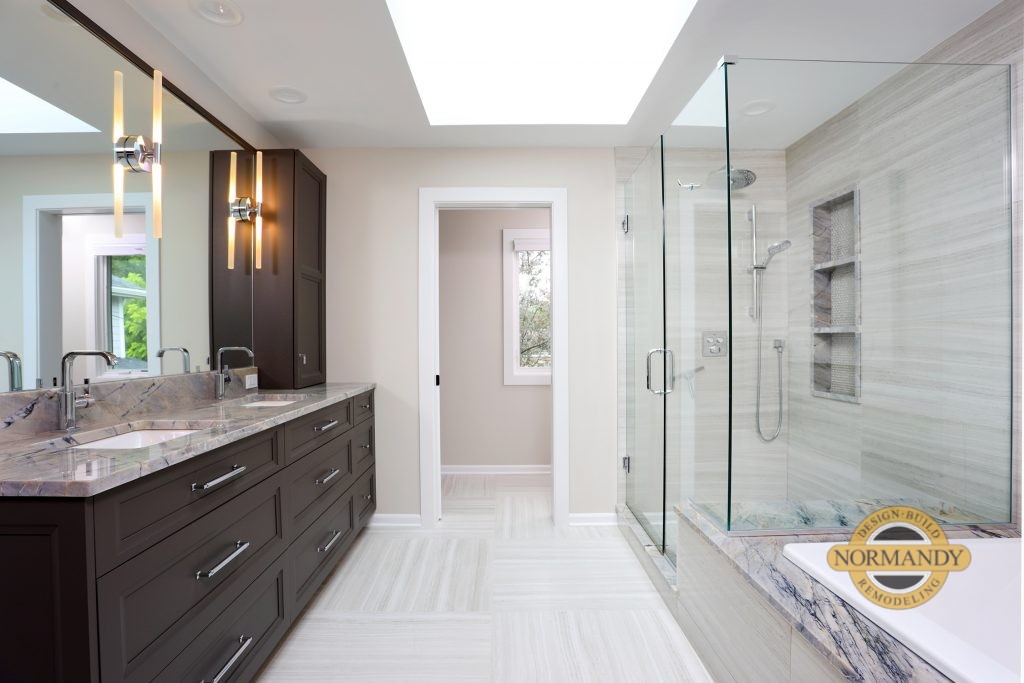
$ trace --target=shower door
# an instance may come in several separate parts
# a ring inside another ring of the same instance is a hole
[[[665,481],[665,396],[671,380],[665,369],[671,365],[671,355],[665,351],[664,233],[662,182],[662,151],[660,140],[648,152],[625,186],[625,203],[629,229],[625,239],[632,256],[626,260],[631,285],[626,306],[632,334],[629,340],[632,370],[633,428],[625,478],[625,502],[660,551],[664,553],[666,512]]]

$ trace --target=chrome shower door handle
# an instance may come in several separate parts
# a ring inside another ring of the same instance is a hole
[[[656,348],[649,351],[646,356],[646,389],[651,392],[657,394],[657,391],[653,390],[651,384],[651,376],[652,356],[662,350],[660,349]]]
[[[666,381],[663,372],[663,389],[653,389],[651,385],[651,374],[652,358],[654,354],[659,353],[667,357],[665,362],[673,362],[671,351],[661,348],[656,348],[649,351],[646,357],[646,386],[647,390],[656,395],[666,395],[673,390],[667,387],[668,382]]]
[[[663,351],[666,359],[667,367],[665,373],[665,384],[664,395],[671,394],[674,390],[675,379],[674,362],[674,355],[671,349],[664,349]]]

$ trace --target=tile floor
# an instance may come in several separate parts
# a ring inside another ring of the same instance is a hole
[[[433,531],[368,529],[359,539],[307,609],[263,671],[260,683],[311,683],[321,681],[443,681],[662,682],[711,680],[616,526],[556,528],[551,524],[551,483],[548,475],[457,475],[443,477],[444,514],[441,526]]]

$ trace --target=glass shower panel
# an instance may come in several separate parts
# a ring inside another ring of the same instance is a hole
[[[728,435],[730,336],[728,318],[728,198],[724,170],[727,166],[724,69],[717,67],[664,136],[664,178],[666,266],[665,271],[665,326],[667,347],[673,355],[673,391],[666,396],[666,497],[669,508],[665,555],[674,561],[676,542],[674,506],[691,502],[724,526],[726,522],[728,479]]]
[[[730,220],[731,252],[732,402],[730,528],[734,530],[849,527],[878,506],[912,504],[949,523],[1007,522],[1011,513],[1011,384],[1012,376],[1009,75],[1008,66],[854,63],[743,59],[728,67],[728,136],[733,177]]]
[[[625,186],[625,206],[629,224],[626,243],[631,251],[631,300],[626,303],[633,311],[633,385],[631,389],[635,406],[632,450],[625,480],[625,502],[661,552],[665,548],[664,393],[667,385],[664,334],[663,221],[661,176],[662,154],[660,141],[649,150]]]

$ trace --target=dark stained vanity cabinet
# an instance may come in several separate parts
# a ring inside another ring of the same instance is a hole
[[[298,150],[269,150],[263,152],[264,203],[263,210],[263,265],[253,273],[253,347],[260,372],[260,386],[269,389],[298,389],[326,382],[325,310],[326,230],[326,176]]]
[[[376,505],[373,416],[373,391],[340,402],[89,498],[0,498],[0,585],[4,585],[4,625],[0,645],[0,681],[90,681],[102,683],[215,680],[238,682],[251,680],[369,520]]]

